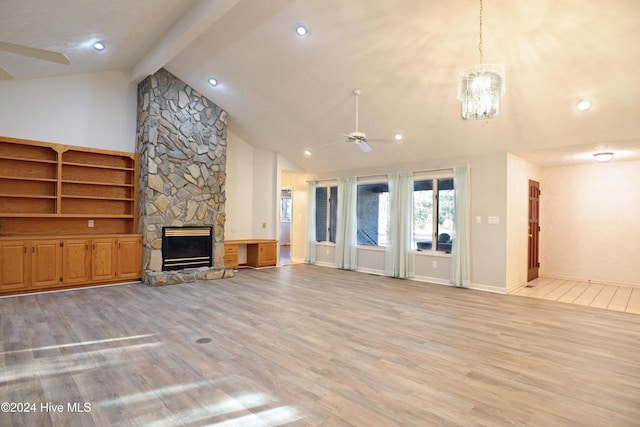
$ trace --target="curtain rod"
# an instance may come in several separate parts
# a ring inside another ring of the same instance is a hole
[[[453,171],[454,165],[450,167],[443,167],[430,169],[426,169],[411,171],[412,174],[428,172],[447,171]],[[354,176],[357,178],[383,177],[387,177],[389,173],[376,173],[378,174],[356,175]],[[331,181],[337,181],[338,178],[328,178],[326,179],[312,180],[318,182],[316,183]],[[313,181],[311,180],[306,180],[306,182]]]

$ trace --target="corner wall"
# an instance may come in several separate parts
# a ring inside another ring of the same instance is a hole
[[[637,217],[640,210],[640,193],[637,186],[640,181],[640,161],[619,162],[614,161],[610,163],[552,167],[542,169],[541,222],[541,232],[540,275],[583,281],[640,285],[640,269],[637,264],[640,251],[640,222]]]

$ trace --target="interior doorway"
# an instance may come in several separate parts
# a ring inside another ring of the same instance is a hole
[[[280,196],[280,236],[279,240],[280,246],[280,265],[291,265],[291,229],[293,214],[292,192],[292,188],[282,188]]]
[[[530,281],[538,277],[539,267],[540,267],[539,258],[539,234],[540,230],[539,217],[540,191],[540,183],[529,179],[529,189],[528,193],[529,197],[528,206],[528,276],[527,281]]]

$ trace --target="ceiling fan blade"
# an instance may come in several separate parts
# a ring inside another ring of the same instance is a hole
[[[70,65],[70,60],[64,54],[57,52],[41,49],[5,42],[0,42],[0,50],[35,58],[51,62],[53,62],[65,65]]]
[[[378,138],[367,138],[368,143],[369,142],[373,142],[390,143],[394,143],[399,142],[387,138],[387,139],[382,138],[376,139]]]
[[[4,68],[0,66],[0,80],[7,80],[12,79],[12,77]]]
[[[361,141],[357,143],[362,152],[367,153],[373,150],[372,149],[372,148],[363,141]]]
[[[320,145],[319,148],[330,146],[343,143],[349,141],[336,141],[338,142],[333,142],[326,144]]]

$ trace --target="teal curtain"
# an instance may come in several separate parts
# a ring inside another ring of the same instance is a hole
[[[317,260],[316,235],[316,195],[317,181],[308,181],[308,209],[307,238],[307,242],[305,254],[305,263],[315,263]]]
[[[356,209],[357,187],[357,181],[355,177],[338,178],[337,224],[336,241],[335,266],[342,269],[356,270],[357,266],[357,213]]]
[[[389,230],[389,243],[386,249],[385,262],[385,274],[392,277],[403,278],[413,277],[415,273],[415,253],[412,248],[413,220],[413,178],[411,173],[407,172],[389,174],[390,225]]]
[[[450,280],[453,285],[461,287],[469,287],[470,283],[470,174],[470,165],[454,167],[455,209],[455,236],[453,240],[451,261]]]

